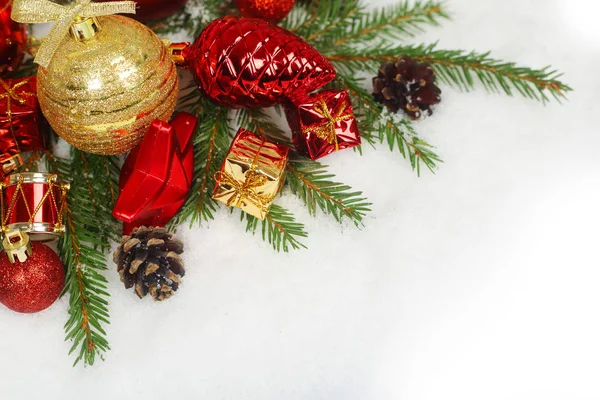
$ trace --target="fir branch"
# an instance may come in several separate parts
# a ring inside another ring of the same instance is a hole
[[[346,217],[355,223],[359,227],[370,208],[371,204],[363,196],[362,192],[352,191],[352,187],[330,180],[336,176],[327,171],[325,166],[317,162],[298,158],[289,162],[287,168],[287,182],[292,192],[301,198],[308,208],[311,214],[315,216],[317,208],[321,209],[324,213],[332,215],[340,224]]]
[[[340,35],[341,32],[346,32],[352,25],[352,19],[357,17],[360,13],[362,8],[359,4],[360,0],[330,0],[326,1],[314,1],[308,7],[309,13],[297,6],[288,17],[282,22],[282,26],[286,29],[290,30],[302,37],[312,44],[326,42],[328,37],[334,37]]]
[[[398,149],[401,155],[410,162],[412,168],[420,176],[422,163],[432,172],[435,170],[437,163],[442,161],[432,150],[432,146],[418,137],[411,121],[405,118],[398,118],[394,115],[384,110],[382,105],[376,102],[373,98],[360,84],[358,80],[339,72],[336,83],[347,89],[353,99],[355,113],[361,122],[361,138],[371,144],[378,142],[388,144],[390,150]]]
[[[360,51],[346,47],[339,48],[336,52],[328,55],[329,60],[342,70],[348,72],[352,72],[368,70],[375,71],[379,69],[381,62],[392,62],[403,56],[409,56],[418,61],[431,63],[441,81],[457,88],[468,91],[475,88],[475,82],[479,81],[486,90],[494,92],[503,92],[512,97],[515,91],[525,97],[545,102],[549,101],[548,93],[560,102],[572,88],[559,80],[561,74],[549,67],[535,69],[519,66],[515,63],[502,61],[491,57],[489,52],[483,53],[469,52],[461,50],[438,50],[435,43],[430,45],[420,45],[389,47],[381,46]]]
[[[254,109],[241,109],[237,110],[236,121],[240,127],[260,135],[266,136],[269,140],[286,145],[291,148],[293,146],[291,140],[286,134],[266,113],[264,109],[256,108]]]
[[[191,194],[178,214],[169,225],[174,227],[189,219],[191,225],[214,219],[214,214],[217,209],[217,202],[211,196],[214,185],[214,174],[218,171],[230,145],[230,136],[228,124],[228,109],[224,107],[216,107],[207,100],[198,98],[196,105],[193,101],[189,103],[199,121],[194,139],[195,159],[194,184],[191,190]]]
[[[66,339],[73,342],[70,353],[77,352],[74,365],[81,362],[87,365],[93,365],[97,357],[102,358],[104,352],[110,350],[103,324],[109,324],[107,281],[103,274],[107,267],[106,253],[110,248],[111,240],[116,240],[119,235],[118,225],[111,215],[114,197],[112,192],[118,183],[119,170],[115,159],[89,154],[85,155],[80,151],[73,149],[71,160],[61,159],[46,152],[47,168],[65,179],[70,179],[71,189],[68,193],[66,209],[66,233],[59,243],[59,253],[66,267],[66,280],[64,292],[69,294],[69,319],[65,325]]]
[[[385,37],[397,39],[405,35],[411,36],[416,32],[422,31],[422,26],[426,24],[437,26],[441,18],[448,18],[448,15],[443,11],[442,4],[433,0],[412,2],[405,0],[396,4],[376,10],[361,12],[360,18],[354,19],[351,29],[347,32],[340,32],[339,37],[335,41],[335,46],[339,46],[350,42],[354,45],[361,44],[368,44],[371,40]]]
[[[303,224],[297,222],[294,216],[287,210],[279,205],[273,204],[270,209],[265,219],[261,222],[258,218],[241,211],[241,220],[246,220],[246,231],[255,234],[260,222],[262,235],[262,239],[271,244],[274,250],[279,251],[289,252],[290,248],[293,249],[307,248],[299,239],[308,237]]]

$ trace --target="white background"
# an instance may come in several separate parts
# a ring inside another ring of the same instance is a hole
[[[38,315],[19,315],[0,307],[0,399],[302,399],[503,400],[600,399],[600,277],[598,255],[600,216],[600,133],[597,128],[600,93],[600,49],[599,6],[592,0],[447,0],[453,20],[416,38],[420,41],[440,40],[441,47],[492,50],[495,56],[538,67],[550,64],[566,72],[564,78],[575,90],[566,104],[542,106],[536,102],[478,91],[465,94],[443,86],[443,102],[430,119],[417,125],[420,134],[434,144],[445,161],[435,175],[425,173],[418,179],[405,161],[385,148],[368,149],[362,158],[350,151],[333,155],[326,160],[340,179],[363,191],[375,205],[364,229],[338,225],[325,216],[311,218],[298,199],[286,194],[279,202],[292,210],[310,229],[309,250],[276,255],[266,243],[245,233],[237,218],[224,211],[207,227],[181,230],[188,273],[177,297],[163,304],[140,300],[123,288],[113,267],[109,272],[112,322],[108,329],[112,351],[93,368],[72,367],[67,352],[70,345],[62,342],[68,302],[64,299]]]

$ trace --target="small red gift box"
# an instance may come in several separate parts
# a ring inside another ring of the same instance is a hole
[[[0,79],[0,162],[3,174],[8,174],[22,164],[21,152],[44,150],[48,126],[40,110],[36,92],[36,77],[23,78],[25,79],[5,80]]]
[[[345,91],[326,91],[310,96],[303,96],[293,99],[292,104],[286,107],[286,114],[288,122],[293,132],[293,141],[297,150],[314,160],[318,159],[336,151],[361,145],[360,135],[357,122],[353,112],[349,94]]]

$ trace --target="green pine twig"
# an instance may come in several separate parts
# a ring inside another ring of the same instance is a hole
[[[278,252],[282,251],[287,252],[291,249],[307,248],[300,240],[307,237],[307,233],[305,230],[304,225],[296,221],[295,217],[286,209],[276,204],[272,204],[266,217],[262,222],[256,217],[241,211],[241,220],[246,222],[246,231],[255,234],[260,224],[261,228],[261,235],[262,239],[272,245],[273,249]]]
[[[297,159],[289,162],[287,168],[287,182],[291,192],[299,197],[307,206],[310,213],[315,216],[317,209],[332,216],[340,223],[346,218],[352,221],[355,225],[359,226],[370,209],[371,204],[363,196],[362,192],[352,190],[350,186],[333,181],[334,175],[328,172],[325,166],[315,161]]]
[[[429,1],[402,1],[384,8],[360,12],[358,19],[353,19],[353,23],[349,31],[339,32],[339,37],[331,41],[336,47],[349,43],[353,45],[365,45],[375,39],[387,38],[398,39],[407,36],[413,36],[415,32],[422,31],[424,25],[439,26],[440,20],[448,17],[440,2],[428,0]]]
[[[69,353],[76,353],[74,365],[82,361],[85,365],[93,365],[97,357],[102,357],[109,347],[104,327],[109,321],[107,281],[103,274],[107,267],[106,253],[110,248],[110,243],[119,238],[119,228],[111,213],[115,201],[118,185],[119,169],[114,159],[85,153],[73,148],[71,159],[62,159],[46,153],[47,169],[70,181],[71,187],[67,197],[66,214],[66,232],[59,244],[59,253],[66,267],[66,279],[64,293],[69,294],[69,318],[65,325],[66,339],[73,342]]]
[[[470,52],[459,50],[438,50],[436,44],[426,45],[398,46],[390,47],[376,47],[359,51],[348,47],[339,48],[336,52],[328,55],[329,60],[343,71],[352,73],[366,70],[376,72],[379,68],[381,63],[394,61],[403,56],[409,56],[418,61],[431,63],[440,81],[457,88],[468,91],[475,88],[478,81],[486,90],[494,92],[503,92],[511,96],[516,92],[527,98],[534,99],[545,103],[549,101],[548,93],[560,102],[573,89],[558,79],[562,75],[549,67],[535,69],[519,66],[515,63],[502,61],[491,57],[489,52],[484,53]]]
[[[384,110],[383,106],[375,101],[370,93],[363,89],[358,80],[340,72],[336,84],[347,89],[353,100],[355,113],[361,122],[361,138],[372,145],[376,143],[387,144],[392,151],[397,149],[403,157],[409,161],[413,170],[420,176],[422,163],[433,173],[438,163],[442,162],[440,158],[433,150],[431,145],[418,137],[411,121],[405,118],[398,118]]]

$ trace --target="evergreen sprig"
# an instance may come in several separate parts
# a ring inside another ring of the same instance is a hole
[[[328,172],[327,167],[315,161],[298,158],[290,161],[287,167],[287,182],[291,192],[301,198],[307,206],[310,213],[315,216],[317,209],[331,215],[340,223],[346,218],[352,221],[355,225],[359,226],[370,209],[371,203],[364,197],[362,192],[353,190],[350,186],[334,181],[335,175]]]
[[[409,56],[417,61],[430,63],[436,71],[438,77],[442,82],[466,91],[476,88],[476,82],[482,84],[485,89],[494,92],[503,92],[511,96],[516,92],[527,98],[538,100],[545,103],[550,100],[549,95],[559,101],[565,98],[566,94],[573,89],[558,79],[563,75],[549,67],[538,69],[519,66],[513,62],[507,62],[496,59],[490,56],[490,52],[482,53],[471,51],[438,49],[436,43],[428,45],[390,46],[383,45],[360,50],[345,46],[339,48],[326,56],[341,70],[350,73],[369,71],[377,71],[382,63],[395,61],[402,56]]]
[[[375,39],[401,39],[422,31],[425,25],[438,26],[442,18],[449,18],[438,1],[401,1],[396,4],[373,10],[368,10],[361,8],[356,17],[352,19],[350,28],[345,30],[335,30],[329,35],[322,35],[321,39],[336,47],[347,44],[355,46],[368,45]]]
[[[107,280],[103,274],[107,267],[107,252],[110,248],[111,241],[119,240],[119,226],[111,215],[118,191],[118,183],[119,169],[114,159],[85,153],[73,148],[70,159],[58,158],[49,153],[45,156],[48,169],[57,173],[64,179],[68,179],[71,187],[67,197],[66,218],[66,231],[58,246],[59,253],[66,267],[66,280],[64,292],[69,295],[69,319],[65,325],[66,339],[73,342],[69,353],[76,353],[74,365],[81,362],[87,365],[93,365],[97,357],[103,358],[103,353],[110,350],[104,325],[109,324]]]
[[[218,171],[230,145],[231,138],[229,127],[228,109],[223,107],[217,107],[195,93],[191,97],[196,97],[196,103],[192,100],[183,103],[188,105],[188,111],[197,116],[199,121],[193,141],[195,157],[194,185],[191,190],[191,194],[182,208],[170,225],[174,227],[185,221],[189,220],[191,225],[214,219],[214,214],[217,210],[218,204],[211,196],[214,185],[214,174]]]
[[[412,168],[419,176],[421,172],[421,165],[424,164],[430,171],[434,171],[438,163],[443,161],[433,150],[433,146],[419,138],[412,122],[406,118],[394,115],[384,110],[383,106],[375,101],[371,94],[362,87],[359,80],[342,73],[340,73],[335,84],[345,88],[351,95],[355,112],[359,120],[362,139],[372,145],[376,143],[387,144],[391,151],[398,150],[402,156],[410,162]]]
[[[295,217],[285,208],[276,204],[272,204],[266,218],[262,221],[255,217],[247,213],[241,212],[241,220],[246,222],[246,231],[255,234],[260,226],[262,239],[272,245],[274,250],[279,251],[289,252],[290,248],[293,249],[307,248],[300,240],[308,236],[305,230],[304,225],[296,221]]]

